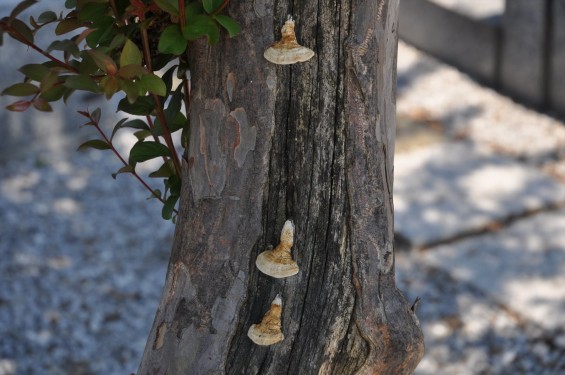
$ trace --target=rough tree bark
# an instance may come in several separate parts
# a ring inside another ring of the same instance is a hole
[[[330,0],[320,1],[232,1],[228,12],[244,26],[242,34],[212,47],[200,42],[192,46],[191,64],[193,81],[191,142],[183,167],[183,186],[179,218],[163,295],[138,374],[411,374],[424,353],[418,320],[395,285],[394,274],[392,185],[395,120],[395,94],[398,0]],[[270,245],[276,246],[283,223],[289,218],[297,225],[293,255],[300,267],[299,275],[284,279],[274,279],[259,272],[254,264],[257,255]],[[291,66],[275,66],[262,59],[263,50],[280,36],[280,28],[289,13],[295,17],[299,42],[316,50],[316,56],[307,63]],[[286,340],[269,347],[255,346],[246,335],[249,325],[259,322],[277,293],[283,297],[282,325]]]

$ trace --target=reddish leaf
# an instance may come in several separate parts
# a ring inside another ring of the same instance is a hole
[[[31,102],[29,101],[18,101],[10,105],[6,106],[6,109],[16,112],[23,112],[29,108],[31,104]]]

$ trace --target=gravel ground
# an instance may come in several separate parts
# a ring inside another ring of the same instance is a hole
[[[545,303],[554,303],[557,309],[563,301],[555,294],[564,289],[562,272],[556,271],[563,263],[551,260],[565,251],[565,242],[560,238],[561,230],[551,234],[543,233],[562,218],[563,207],[557,211],[546,208],[544,212],[498,223],[490,229],[496,234],[480,234],[456,236],[445,244],[419,251],[404,243],[404,249],[410,251],[397,253],[397,273],[400,288],[405,291],[408,299],[422,298],[419,315],[426,342],[426,354],[416,371],[416,375],[455,374],[461,375],[490,374],[540,374],[555,375],[565,373],[565,330],[558,324],[550,324],[561,315],[554,312],[534,318],[527,315]],[[565,182],[565,125],[555,118],[530,110],[495,92],[478,84],[467,76],[405,44],[400,42],[398,74],[398,113],[397,154],[403,154],[399,159],[441,147],[448,149],[461,142],[490,152],[493,158],[503,157],[523,171],[537,169],[561,182]],[[475,185],[478,191],[490,182],[503,182],[515,187],[517,180],[499,175]],[[460,205],[452,204],[454,212],[462,205],[479,205],[487,198],[479,196],[471,200],[463,194]],[[524,256],[527,245],[539,252],[531,261],[518,265],[514,262]],[[430,263],[428,258],[448,254],[458,259],[448,264],[444,260]],[[516,254],[504,249],[504,239],[516,242]],[[410,184],[410,176],[400,182],[403,172],[398,172],[396,184]],[[478,251],[462,254],[465,244]],[[533,300],[525,304],[520,301],[526,293]],[[501,194],[495,201],[501,204],[509,195]],[[457,159],[447,153],[443,161]],[[484,247],[485,241],[490,241],[490,248]],[[412,220],[419,220],[418,215],[412,215]],[[430,204],[429,209],[437,208]]]
[[[118,167],[111,158],[96,152],[78,153],[32,155],[16,160],[3,161],[0,165],[0,252],[0,374],[126,374],[136,371],[162,289],[174,225],[161,219],[159,203],[145,201],[148,194],[130,178],[121,175],[115,182],[109,174]]]

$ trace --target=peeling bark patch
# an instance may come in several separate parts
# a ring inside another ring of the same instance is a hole
[[[238,122],[239,143],[235,146],[234,153],[234,157],[237,163],[240,168],[244,165],[246,157],[249,151],[255,150],[257,130],[255,126],[250,126],[245,110],[242,108],[237,108],[229,114]]]
[[[153,350],[157,350],[161,348],[163,346],[164,342],[164,338],[167,331],[167,326],[165,322],[163,322],[157,327],[157,332],[153,346]]]
[[[193,102],[192,113],[195,113],[191,120],[195,127],[195,134],[191,137],[191,141],[189,149],[189,162],[193,157],[194,163],[190,169],[190,181],[195,200],[206,198],[215,198],[220,197],[226,183],[227,173],[227,149],[226,130],[227,114],[226,107],[222,101],[218,99],[207,99],[203,101],[198,99]]]
[[[215,333],[215,330],[212,326],[210,312],[202,305],[198,304],[196,300],[193,300],[189,302],[183,298],[179,302],[176,308],[173,321],[175,322],[174,328],[177,338],[181,339],[183,335],[183,330],[193,325],[198,330],[206,330],[211,333]]]
[[[231,103],[233,97],[233,93],[236,83],[236,78],[234,73],[230,72],[227,76],[226,85],[226,89],[228,97],[228,99]]]

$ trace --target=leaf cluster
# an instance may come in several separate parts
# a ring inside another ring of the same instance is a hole
[[[32,108],[42,111],[53,111],[50,103],[60,101],[66,102],[73,93],[80,91],[102,95],[108,99],[116,95],[122,96],[117,109],[131,116],[116,122],[111,135],[107,136],[100,127],[100,110],[78,112],[88,119],[86,124],[95,127],[101,137],[81,144],[78,150],[87,149],[112,150],[125,165],[112,176],[122,173],[131,173],[150,190],[152,198],[157,198],[164,203],[163,216],[166,220],[174,217],[181,187],[179,149],[187,148],[190,125],[187,115],[190,103],[190,85],[187,58],[191,41],[205,37],[211,45],[218,43],[223,29],[231,38],[240,32],[239,24],[223,12],[230,0],[65,0],[66,11],[58,13],[46,11],[25,21],[20,17],[24,11],[38,1],[24,0],[15,7],[9,16],[0,19],[0,45],[6,35],[38,52],[46,58],[45,62],[25,65],[18,69],[25,79],[4,89],[1,94],[19,98],[6,109],[19,112]],[[164,191],[151,188],[136,172],[136,164],[160,157],[164,163],[148,177],[164,179]],[[113,146],[113,138],[118,131],[126,128],[132,129],[137,140],[130,151],[127,162]],[[36,45],[36,35],[45,31],[44,26],[55,24],[55,40],[46,47]],[[181,145],[174,145],[172,134],[181,131]]]

